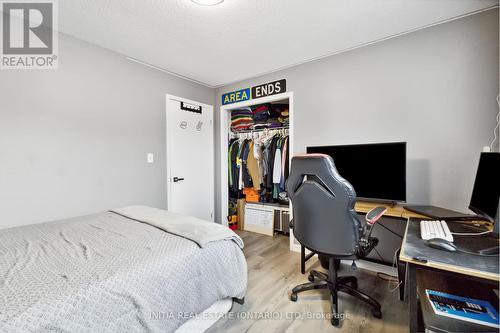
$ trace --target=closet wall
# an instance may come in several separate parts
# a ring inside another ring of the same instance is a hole
[[[479,154],[483,146],[489,145],[492,139],[498,107],[495,100],[499,90],[499,39],[498,10],[495,9],[354,50],[217,89],[216,101],[220,103],[221,94],[281,79],[287,79],[287,91],[294,91],[293,136],[295,153],[305,152],[307,146],[383,142],[408,141],[407,197],[409,202],[416,204],[431,204],[465,211],[469,201]],[[216,208],[220,206],[220,194],[216,194]],[[216,155],[216,161],[220,161],[220,155]],[[216,184],[220,184],[220,178],[216,178]]]

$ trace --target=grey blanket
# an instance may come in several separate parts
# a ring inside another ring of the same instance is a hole
[[[167,211],[146,206],[130,206],[112,210],[111,211],[137,221],[149,224],[163,230],[191,240],[195,242],[201,247],[206,247],[209,243],[224,240],[233,240],[242,250],[244,245],[240,237],[227,227],[202,220],[195,217],[178,214]]]
[[[42,331],[65,332],[172,332],[193,316],[203,311],[216,301],[228,297],[244,297],[247,283],[247,270],[245,258],[239,245],[228,239],[209,241],[200,247],[196,242],[159,229],[146,223],[142,223],[112,212],[105,212],[100,214],[47,223],[0,230],[0,332],[38,332]]]

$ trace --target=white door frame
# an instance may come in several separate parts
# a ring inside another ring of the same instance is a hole
[[[210,150],[211,161],[203,161],[203,166],[210,167],[212,174],[215,175],[214,170],[214,125],[213,127],[214,106],[169,94],[166,94],[166,138],[165,136],[166,144],[166,169],[167,181],[167,210],[171,209],[171,201],[172,197],[171,194],[172,186],[171,177],[172,179],[171,170],[171,165],[170,152],[172,148],[173,138],[171,137],[172,133],[168,129],[171,112],[169,112],[168,101],[173,100],[202,106],[202,108],[211,108],[212,112],[211,119],[211,125],[212,131],[210,146]],[[212,207],[212,214],[211,221],[214,222],[215,196],[215,191],[214,176],[213,176],[208,179],[212,195],[209,199]]]
[[[220,138],[221,164],[221,221],[222,225],[229,225],[226,217],[228,209],[228,202],[229,198],[228,189],[228,151],[227,147],[229,131],[230,118],[229,111],[232,109],[240,108],[258,104],[269,103],[281,100],[288,99],[289,101],[289,142],[290,156],[293,156],[294,149],[293,142],[294,121],[293,114],[293,92],[287,92],[278,94],[236,103],[232,104],[224,105],[220,107]]]

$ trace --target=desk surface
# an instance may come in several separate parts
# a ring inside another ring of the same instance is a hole
[[[370,202],[358,201],[355,205],[356,212],[361,213],[368,213],[372,209],[379,206],[384,206],[388,208],[387,212],[383,215],[387,216],[401,218],[406,219],[411,217],[414,218],[427,218],[427,217],[407,210],[401,205],[396,205],[392,206],[387,204],[377,203]]]
[[[499,256],[486,257],[468,254],[460,252],[451,252],[435,249],[426,245],[425,241],[420,238],[420,219],[416,218],[410,218],[408,222],[401,250],[400,259],[408,263],[426,266],[457,273],[474,276],[490,280],[500,281],[499,268]],[[459,247],[473,251],[477,250],[477,246],[492,246],[498,243],[498,239],[490,235],[474,236],[460,236],[454,235],[455,243]],[[450,229],[453,233],[459,225],[454,223],[447,223]]]

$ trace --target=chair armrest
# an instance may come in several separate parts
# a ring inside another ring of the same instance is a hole
[[[380,206],[372,209],[366,214],[365,219],[367,223],[364,229],[363,234],[360,240],[360,246],[359,253],[360,257],[363,257],[370,253],[371,250],[377,246],[378,242],[378,238],[372,238],[371,235],[373,228],[374,224],[376,224],[379,219],[384,215],[388,208],[384,206]]]
[[[379,206],[372,209],[366,214],[365,218],[366,222],[372,225],[376,223],[386,212],[387,211],[387,207],[383,206]]]

